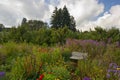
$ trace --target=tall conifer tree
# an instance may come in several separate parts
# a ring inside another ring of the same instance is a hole
[[[51,20],[51,22],[52,28],[56,28],[56,29],[65,27],[66,26],[71,30],[75,31],[77,29],[75,28],[76,24],[73,16],[70,16],[69,12],[66,6],[65,5],[63,9],[59,8],[61,9],[57,9],[57,7],[55,7],[55,11],[54,9],[52,17]]]

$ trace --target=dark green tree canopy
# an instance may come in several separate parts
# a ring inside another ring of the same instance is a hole
[[[75,29],[76,25],[76,24],[73,16],[70,15],[68,10],[66,6],[65,5],[63,9],[59,8],[61,9],[57,9],[57,7],[55,7],[55,11],[54,9],[53,14],[51,20],[51,24],[52,28],[56,28],[56,29],[65,27],[66,25],[70,30],[75,31],[76,31],[76,27]]]
[[[23,17],[21,25],[22,24],[24,24],[28,21],[26,20],[28,19],[24,18]]]
[[[23,18],[21,25],[22,26],[29,26],[27,27],[31,30],[38,30],[43,27],[48,27],[47,23],[44,22],[40,20],[28,20],[25,18]]]
[[[63,19],[62,17],[62,19],[63,23],[62,21],[62,26],[66,26],[64,25],[69,26],[70,26],[71,18],[70,20],[70,15],[65,5],[62,12]]]
[[[43,27],[47,27],[47,23],[44,22],[39,20],[29,20],[27,23],[32,30],[38,30]]]
[[[0,24],[0,31],[2,31],[5,27],[3,24]]]

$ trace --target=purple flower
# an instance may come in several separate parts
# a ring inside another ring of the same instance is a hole
[[[84,77],[83,80],[92,80],[88,77]]]
[[[120,41],[118,41],[114,44],[118,47],[120,47]]]
[[[0,77],[1,77],[5,76],[5,72],[0,72]]]
[[[110,73],[111,71],[111,69],[108,69],[107,72]]]
[[[119,67],[116,63],[110,63],[109,68],[107,71],[107,76],[106,74],[107,78],[110,78],[110,73],[114,74],[114,76],[118,76],[119,77],[120,76],[120,72]]]
[[[116,63],[110,63],[109,68],[113,68],[116,69],[118,67]]]
[[[110,74],[107,73],[106,77],[107,75],[107,78],[110,78]]]

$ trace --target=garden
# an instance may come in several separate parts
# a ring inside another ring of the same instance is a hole
[[[20,24],[16,26],[12,26],[8,28],[6,27],[2,24],[0,24],[0,80],[120,80],[120,32],[119,25],[115,25],[111,23],[112,21],[111,19],[109,23],[113,25],[103,26],[94,26],[94,29],[90,26],[93,29],[87,29],[89,27],[80,26],[76,24],[75,18],[70,14],[65,4],[63,8],[58,8],[56,7],[51,16],[49,23],[39,20],[40,18],[39,16],[37,20],[30,20],[24,17]],[[83,53],[83,56],[87,54],[86,58],[75,60],[71,59],[72,53],[74,52]],[[104,16],[111,14],[110,16],[112,15],[112,11],[113,11],[114,14],[114,10],[111,9],[110,13],[105,14]],[[84,23],[81,18],[79,24],[84,24]],[[82,28],[86,28],[87,31],[82,30]],[[2,19],[8,22],[12,20],[6,20]],[[91,10],[90,11],[94,12],[97,10]],[[91,17],[89,18],[94,20],[95,16],[94,18]],[[96,15],[96,17],[99,16],[100,15]],[[11,19],[13,16],[9,18]],[[115,16],[115,20],[116,22],[116,18]],[[37,8],[39,7],[34,6]],[[42,14],[41,11],[40,14]],[[27,9],[30,7],[26,8]]]
[[[110,43],[106,43],[103,41],[90,40],[72,39],[68,38],[70,39],[66,39],[66,43],[63,45],[58,45],[50,47],[48,46],[40,46],[35,44],[27,43],[20,43],[10,42],[4,43],[0,45],[0,79],[3,80],[119,80],[120,78],[120,47],[119,42]],[[79,62],[75,63],[70,59],[71,53],[74,51],[82,52],[84,53],[88,53],[88,55],[86,59],[79,60],[77,61]]]

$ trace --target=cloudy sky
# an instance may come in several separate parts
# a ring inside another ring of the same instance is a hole
[[[100,26],[104,28],[110,28],[116,26],[118,28],[120,28],[120,0],[0,0],[0,23],[4,24],[6,27],[15,26],[19,25],[24,17],[26,17],[29,21],[29,19],[33,19],[42,20],[49,23],[50,21],[51,15],[53,11],[55,6],[57,6],[59,8],[63,8],[64,5],[66,5],[71,15],[73,15],[75,18],[77,26],[77,29],[84,30],[89,30],[90,28],[92,29],[96,26]]]

